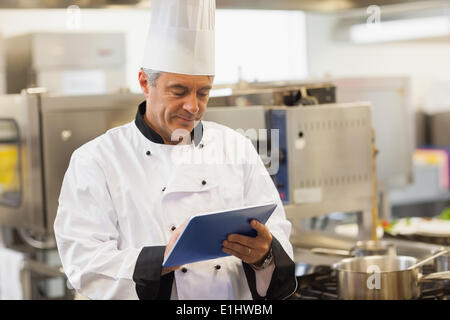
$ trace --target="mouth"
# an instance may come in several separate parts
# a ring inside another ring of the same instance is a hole
[[[175,117],[187,123],[195,121],[195,118],[184,117],[179,115],[178,115]]]

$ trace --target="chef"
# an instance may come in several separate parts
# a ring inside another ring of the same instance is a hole
[[[145,53],[143,67],[139,73],[139,82],[146,100],[139,105],[134,121],[110,130],[74,151],[62,185],[54,228],[59,252],[64,270],[71,284],[80,295],[92,299],[286,299],[295,292],[297,284],[295,278],[292,247],[289,241],[291,225],[287,219],[277,191],[260,158],[249,139],[225,126],[201,120],[206,108],[214,74],[214,26],[215,0],[153,0],[151,22]],[[197,214],[265,203],[275,201],[278,206],[265,226],[254,219],[250,225],[258,232],[255,238],[231,234],[222,243],[222,250],[230,256],[163,269],[162,263],[190,217]]]

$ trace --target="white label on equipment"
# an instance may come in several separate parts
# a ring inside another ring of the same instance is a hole
[[[63,93],[69,95],[81,95],[102,94],[106,94],[106,78],[104,70],[75,70],[73,71],[65,72],[62,79],[63,83]]]
[[[295,203],[310,203],[321,202],[322,200],[322,189],[320,188],[300,188],[294,190],[294,199]]]

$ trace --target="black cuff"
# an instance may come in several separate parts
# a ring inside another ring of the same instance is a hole
[[[133,280],[136,284],[136,292],[140,300],[161,299],[170,299],[171,292],[174,275],[173,271],[161,277],[163,257],[164,259],[165,246],[155,246],[153,247],[144,247],[141,251],[137,259],[133,275]]]
[[[254,300],[271,299],[269,300],[282,299],[286,299],[295,292],[297,285],[295,274],[295,264],[285,251],[276,238],[272,235],[272,244],[271,242],[273,256],[275,267],[267,293],[265,297],[261,297],[258,293],[256,287],[256,281],[255,270],[248,264],[243,262],[243,265],[247,280],[252,296]]]

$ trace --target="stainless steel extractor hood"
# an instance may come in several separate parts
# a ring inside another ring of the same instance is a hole
[[[67,8],[70,6],[75,5],[81,8],[99,8],[118,5],[125,6],[132,6],[139,5],[143,0],[0,0],[0,8],[21,9],[51,8]]]
[[[450,0],[353,0],[216,0],[217,8],[222,9],[250,9],[283,10],[297,10],[323,12],[334,12],[355,9],[361,9],[366,8],[371,5],[385,6],[390,5],[403,5],[423,3],[429,5],[446,3],[450,5]],[[128,7],[141,8],[151,8],[151,0],[0,0],[0,8],[21,8],[25,9],[34,8],[66,8],[72,5],[76,5],[82,8]]]
[[[288,10],[316,11],[317,12],[334,12],[355,9],[363,9],[373,5],[381,6],[394,5],[402,5],[422,3],[426,3],[430,5],[433,3],[442,3],[443,1],[435,1],[431,0],[427,1],[419,0],[275,0],[259,0],[255,1],[249,0],[216,0],[217,8],[250,9]],[[450,1],[445,1],[446,2],[450,4]]]

